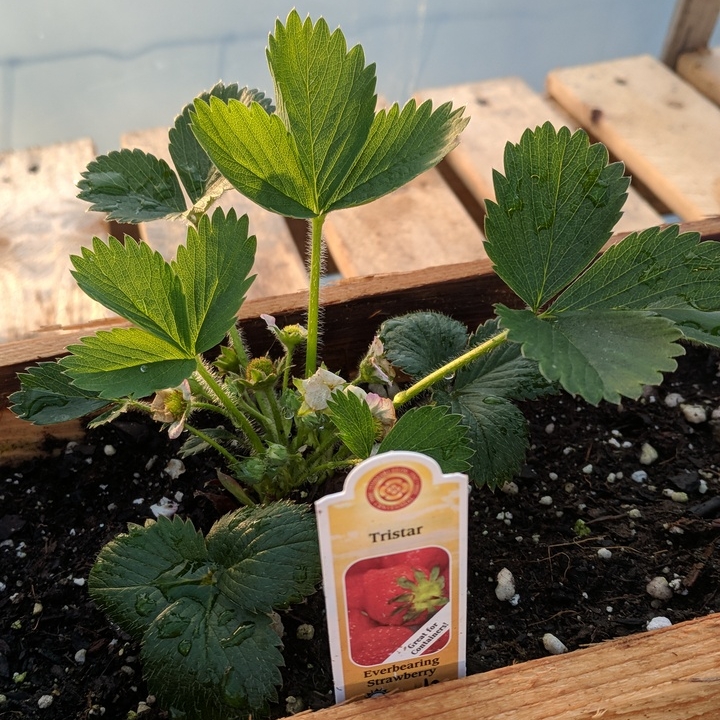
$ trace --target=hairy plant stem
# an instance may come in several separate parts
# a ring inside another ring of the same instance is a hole
[[[317,352],[319,337],[319,326],[320,284],[322,269],[322,228],[327,215],[321,214],[311,220],[311,251],[309,265],[309,289],[308,306],[306,360],[305,376],[309,377],[314,374],[317,368]]]
[[[259,453],[264,452],[264,446],[261,439],[253,427],[250,421],[238,409],[221,387],[212,374],[203,364],[199,359],[196,365],[196,370],[212,391],[216,396],[218,400],[229,412],[231,417],[244,432],[254,450]]]
[[[236,325],[234,323],[228,332],[229,337],[233,347],[242,367],[247,366],[249,359],[239,331]]]
[[[227,460],[231,467],[237,464],[237,459],[228,451],[203,431],[185,422],[184,428],[191,434],[195,436],[213,448]]]
[[[497,347],[507,340],[509,330],[505,330],[481,343],[457,358],[426,376],[405,390],[396,394],[393,399],[394,406],[399,407],[436,383],[452,375],[466,365]]]

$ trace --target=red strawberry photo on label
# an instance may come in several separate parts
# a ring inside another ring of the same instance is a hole
[[[364,598],[364,609],[369,617],[381,625],[402,626],[419,626],[450,601],[445,578],[437,565],[430,570],[414,569],[409,565],[395,565],[387,568],[371,569],[363,574]]]
[[[369,569],[375,569],[381,567],[382,558],[369,558],[355,563],[347,570],[345,578],[346,606],[348,611],[353,610],[364,610],[364,594],[363,575]]]
[[[434,642],[427,648],[423,650],[422,655],[428,655],[439,651],[443,649],[448,643],[450,639],[450,632],[449,630],[444,633]]]
[[[381,664],[400,647],[412,637],[413,632],[410,628],[398,626],[385,626],[379,625],[365,630],[354,639],[351,646],[351,657],[356,664],[366,666]]]

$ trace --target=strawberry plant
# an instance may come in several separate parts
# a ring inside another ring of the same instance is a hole
[[[292,12],[270,35],[267,57],[274,84],[275,104],[260,91],[220,83],[182,109],[167,137],[173,166],[140,150],[123,150],[98,157],[84,172],[79,195],[109,218],[134,224],[168,217],[187,224],[187,239],[171,263],[133,238],[95,240],[73,259],[74,277],[85,292],[131,324],[83,338],[64,358],[28,369],[12,399],[14,412],[33,423],[46,424],[91,414],[94,426],[133,409],[161,422],[172,439],[184,435],[184,455],[207,451],[216,463],[219,480],[244,508],[225,519],[203,540],[188,523],[162,521],[129,531],[104,549],[91,575],[90,592],[115,620],[141,639],[151,690],[189,719],[249,713],[275,696],[279,639],[270,632],[269,613],[311,592],[318,577],[317,551],[307,519],[283,500],[302,487],[321,482],[379,451],[416,450],[436,459],[445,473],[466,471],[477,486],[496,487],[519,471],[527,443],[526,423],[516,403],[563,389],[592,403],[639,396],[644,385],[658,383],[684,351],[680,341],[720,345],[720,246],[670,226],[633,233],[599,256],[621,214],[629,179],[584,132],[543,125],[507,145],[503,172],[495,171],[495,202],[487,201],[486,249],[496,271],[518,298],[518,307],[496,306],[496,317],[470,332],[463,324],[437,313],[420,312],[385,321],[354,374],[341,374],[321,363],[320,290],[324,223],[328,213],[372,202],[436,165],[456,145],[467,120],[461,108],[414,103],[377,110],[375,69],[358,46],[348,50],[342,33]],[[310,223],[307,323],[280,328],[270,315],[264,317],[280,351],[274,356],[253,357],[235,322],[250,284],[256,244],[246,217],[212,207],[230,186],[270,211]],[[444,560],[430,549],[359,568],[346,581],[354,658],[370,664],[386,658],[412,629],[447,603]],[[402,389],[395,383],[398,369],[411,379]],[[286,533],[289,516],[299,535]]]

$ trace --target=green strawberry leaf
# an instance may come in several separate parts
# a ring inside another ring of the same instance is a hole
[[[414,379],[422,378],[464,352],[468,339],[467,329],[462,323],[442,314],[434,312],[416,312],[385,321],[380,328],[379,334],[383,344],[385,354],[392,364]]]
[[[549,393],[554,392],[555,388],[541,374],[535,361],[523,356],[518,343],[506,342],[457,371],[453,390],[463,393],[470,393],[479,398],[486,396],[502,397],[511,400],[532,400]],[[468,344],[469,348],[473,348],[499,333],[498,319],[494,318],[489,320],[472,335]]]
[[[143,675],[162,705],[180,710],[186,720],[226,720],[230,717],[239,717],[239,711],[246,717],[269,701],[277,700],[276,687],[283,683],[279,669],[284,663],[279,649],[282,644],[268,614],[252,613],[236,606],[221,595],[211,602],[204,602],[193,597],[182,597],[165,610],[147,631],[142,648]]]
[[[140,150],[123,149],[99,156],[89,163],[78,184],[80,191],[77,197],[91,203],[90,209],[107,213],[106,219],[122,222],[135,223],[176,215],[186,210],[186,202],[176,175],[167,162]]]
[[[328,402],[330,412],[330,418],[337,430],[339,437],[349,450],[358,458],[364,459],[370,456],[375,442],[376,428],[372,413],[367,403],[352,392],[335,391]]]
[[[207,535],[208,554],[212,561],[227,568],[218,579],[218,590],[239,606],[258,612],[268,612],[274,607],[282,607],[298,601],[314,591],[319,575],[319,556],[316,525],[313,517],[304,507],[287,502],[277,502],[266,506],[243,509],[221,518]]]
[[[192,131],[219,171],[238,191],[266,209],[288,217],[309,218],[316,216],[310,184],[300,160],[295,142],[278,115],[269,115],[257,102],[249,107],[238,101],[231,100],[226,104],[217,98],[211,97],[209,102],[196,100],[192,117]]]
[[[497,273],[507,284],[533,311],[537,311],[576,277],[592,260],[608,239],[620,215],[629,181],[624,175],[621,163],[608,164],[607,150],[600,144],[590,145],[587,134],[581,129],[572,134],[565,126],[556,131],[549,122],[534,131],[526,131],[517,145],[508,142],[505,151],[505,175],[494,172],[496,202],[488,201],[485,227],[487,239],[485,247]]]
[[[714,347],[720,347],[720,311],[712,312],[705,312],[691,308],[675,308],[654,311],[659,315],[673,322],[687,340]]]
[[[194,354],[202,353],[219,344],[235,321],[235,317],[254,278],[248,276],[253,265],[256,247],[255,235],[248,237],[248,218],[244,214],[239,220],[232,208],[225,217],[224,210],[217,208],[211,219],[206,215],[201,216],[197,229],[189,227],[186,245],[181,245],[178,249],[176,261],[170,267],[179,280],[187,309],[186,315],[189,326],[190,345]]]
[[[146,680],[152,693],[158,695],[163,704],[185,714],[187,720],[220,720],[261,708],[268,701],[276,699],[276,687],[280,685],[281,642],[270,615],[274,607],[281,607],[312,593],[319,578],[319,556],[314,516],[305,508],[285,502],[239,510],[220,519],[205,538],[187,521],[161,517],[142,526],[133,525],[103,548],[89,576],[90,594],[112,619],[137,638],[142,638],[142,657]]]
[[[470,466],[468,460],[473,454],[467,435],[467,428],[461,423],[462,419],[461,415],[451,413],[447,407],[436,405],[413,408],[403,414],[380,444],[378,453],[399,450],[415,451],[426,454],[436,460],[444,473],[459,472],[466,472]]]
[[[411,100],[401,111],[397,105],[375,114],[375,65],[366,66],[363,51],[358,45],[349,51],[340,29],[330,32],[325,20],[303,22],[296,11],[292,11],[284,25],[278,20],[267,54],[277,96],[277,114],[270,116],[255,103],[248,107],[238,101],[223,102],[217,98],[196,101],[192,118],[192,131],[214,164],[234,187],[261,206],[280,214],[300,218],[312,218],[334,210],[364,204],[394,190],[439,162],[454,146],[468,119],[462,118],[462,109],[453,111],[448,103],[433,111],[429,101],[419,107]]]
[[[295,142],[300,162],[312,184],[312,210],[317,214],[329,209],[330,201],[355,164],[372,126],[375,113],[375,65],[366,66],[362,48],[358,45],[348,51],[343,33],[338,29],[331,33],[325,20],[321,18],[314,25],[308,16],[303,23],[294,9],[289,15],[285,25],[277,20],[274,35],[270,35],[267,53],[269,67],[274,81],[278,113]]]
[[[522,345],[523,355],[537,361],[541,372],[549,381],[559,381],[567,392],[579,395],[592,404],[597,404],[603,399],[617,404],[622,396],[638,398],[644,385],[655,385],[662,381],[662,372],[672,372],[676,367],[675,357],[684,353],[683,348],[675,342],[682,335],[672,322],[644,311],[566,311],[551,319],[541,319],[528,310],[513,310],[499,304],[496,309],[502,325],[509,330],[509,339]]]
[[[419,106],[411,99],[402,109],[396,103],[388,111],[382,110],[377,113],[368,138],[349,175],[333,195],[326,211],[353,207],[370,202],[397,189],[422,173],[438,164],[459,143],[459,136],[470,119],[462,117],[464,108],[453,110],[450,103],[443,104],[433,111],[431,101],[426,101]]]
[[[97,237],[93,239],[93,249],[81,248],[81,256],[72,256],[71,260],[75,269],[72,273],[81,289],[90,297],[127,320],[168,343],[191,353],[193,348],[182,285],[180,280],[159,253],[154,251],[144,242],[138,243],[126,235],[124,245],[111,236],[107,244]]]
[[[195,529],[190,521],[183,521],[177,516],[172,520],[161,516],[157,522],[149,521],[143,526],[129,524],[128,533],[118,535],[103,548],[89,574],[88,585],[91,597],[108,615],[138,640],[162,611],[168,607],[169,601],[165,594],[174,582],[180,587],[190,569],[195,568],[195,575],[202,578],[209,572],[207,553],[202,535]]]
[[[193,204],[197,203],[208,194],[212,193],[214,187],[221,178],[216,168],[197,140],[191,129],[191,117],[194,107],[192,102],[181,111],[169,133],[169,151],[179,177]],[[231,99],[237,100],[247,105],[257,101],[268,113],[274,111],[271,102],[263,93],[255,89],[241,88],[236,84],[225,85],[220,81],[208,92],[202,93],[198,99],[208,102],[210,97],[216,97],[226,103]]]
[[[609,309],[658,310],[691,306],[698,310],[711,311],[720,307],[720,244],[711,241],[699,242],[700,234],[693,232],[679,234],[679,226],[674,225],[663,229],[656,227],[637,233],[631,233],[619,243],[611,247],[553,303],[550,311],[554,313],[569,310],[605,310]]]
[[[110,331],[102,331],[93,336],[81,339],[81,343],[67,348],[71,354],[61,359],[60,364],[78,387],[98,393],[101,398],[144,397],[164,388],[175,387],[192,374],[196,367],[196,358],[164,340],[138,328],[117,328]]]
[[[57,362],[43,362],[36,366],[28,368],[27,372],[17,375],[20,381],[21,389],[9,396],[12,411],[22,419],[40,425],[59,423],[78,418],[107,406],[107,400],[98,398],[97,393],[84,390],[72,384],[72,380]]]
[[[453,413],[461,414],[463,425],[467,428],[469,444],[473,451],[469,476],[479,487],[487,485],[491,490],[508,481],[520,471],[528,444],[527,423],[521,411],[507,399],[487,394],[480,381],[476,384],[472,383],[456,389],[451,393],[447,394],[440,392],[435,395],[438,402],[448,402]]]

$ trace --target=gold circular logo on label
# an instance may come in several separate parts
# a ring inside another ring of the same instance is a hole
[[[380,510],[387,511],[399,510],[411,504],[418,497],[421,487],[421,480],[419,474],[407,467],[397,466],[384,469],[373,477],[368,484],[366,495],[369,503],[374,507]]]

